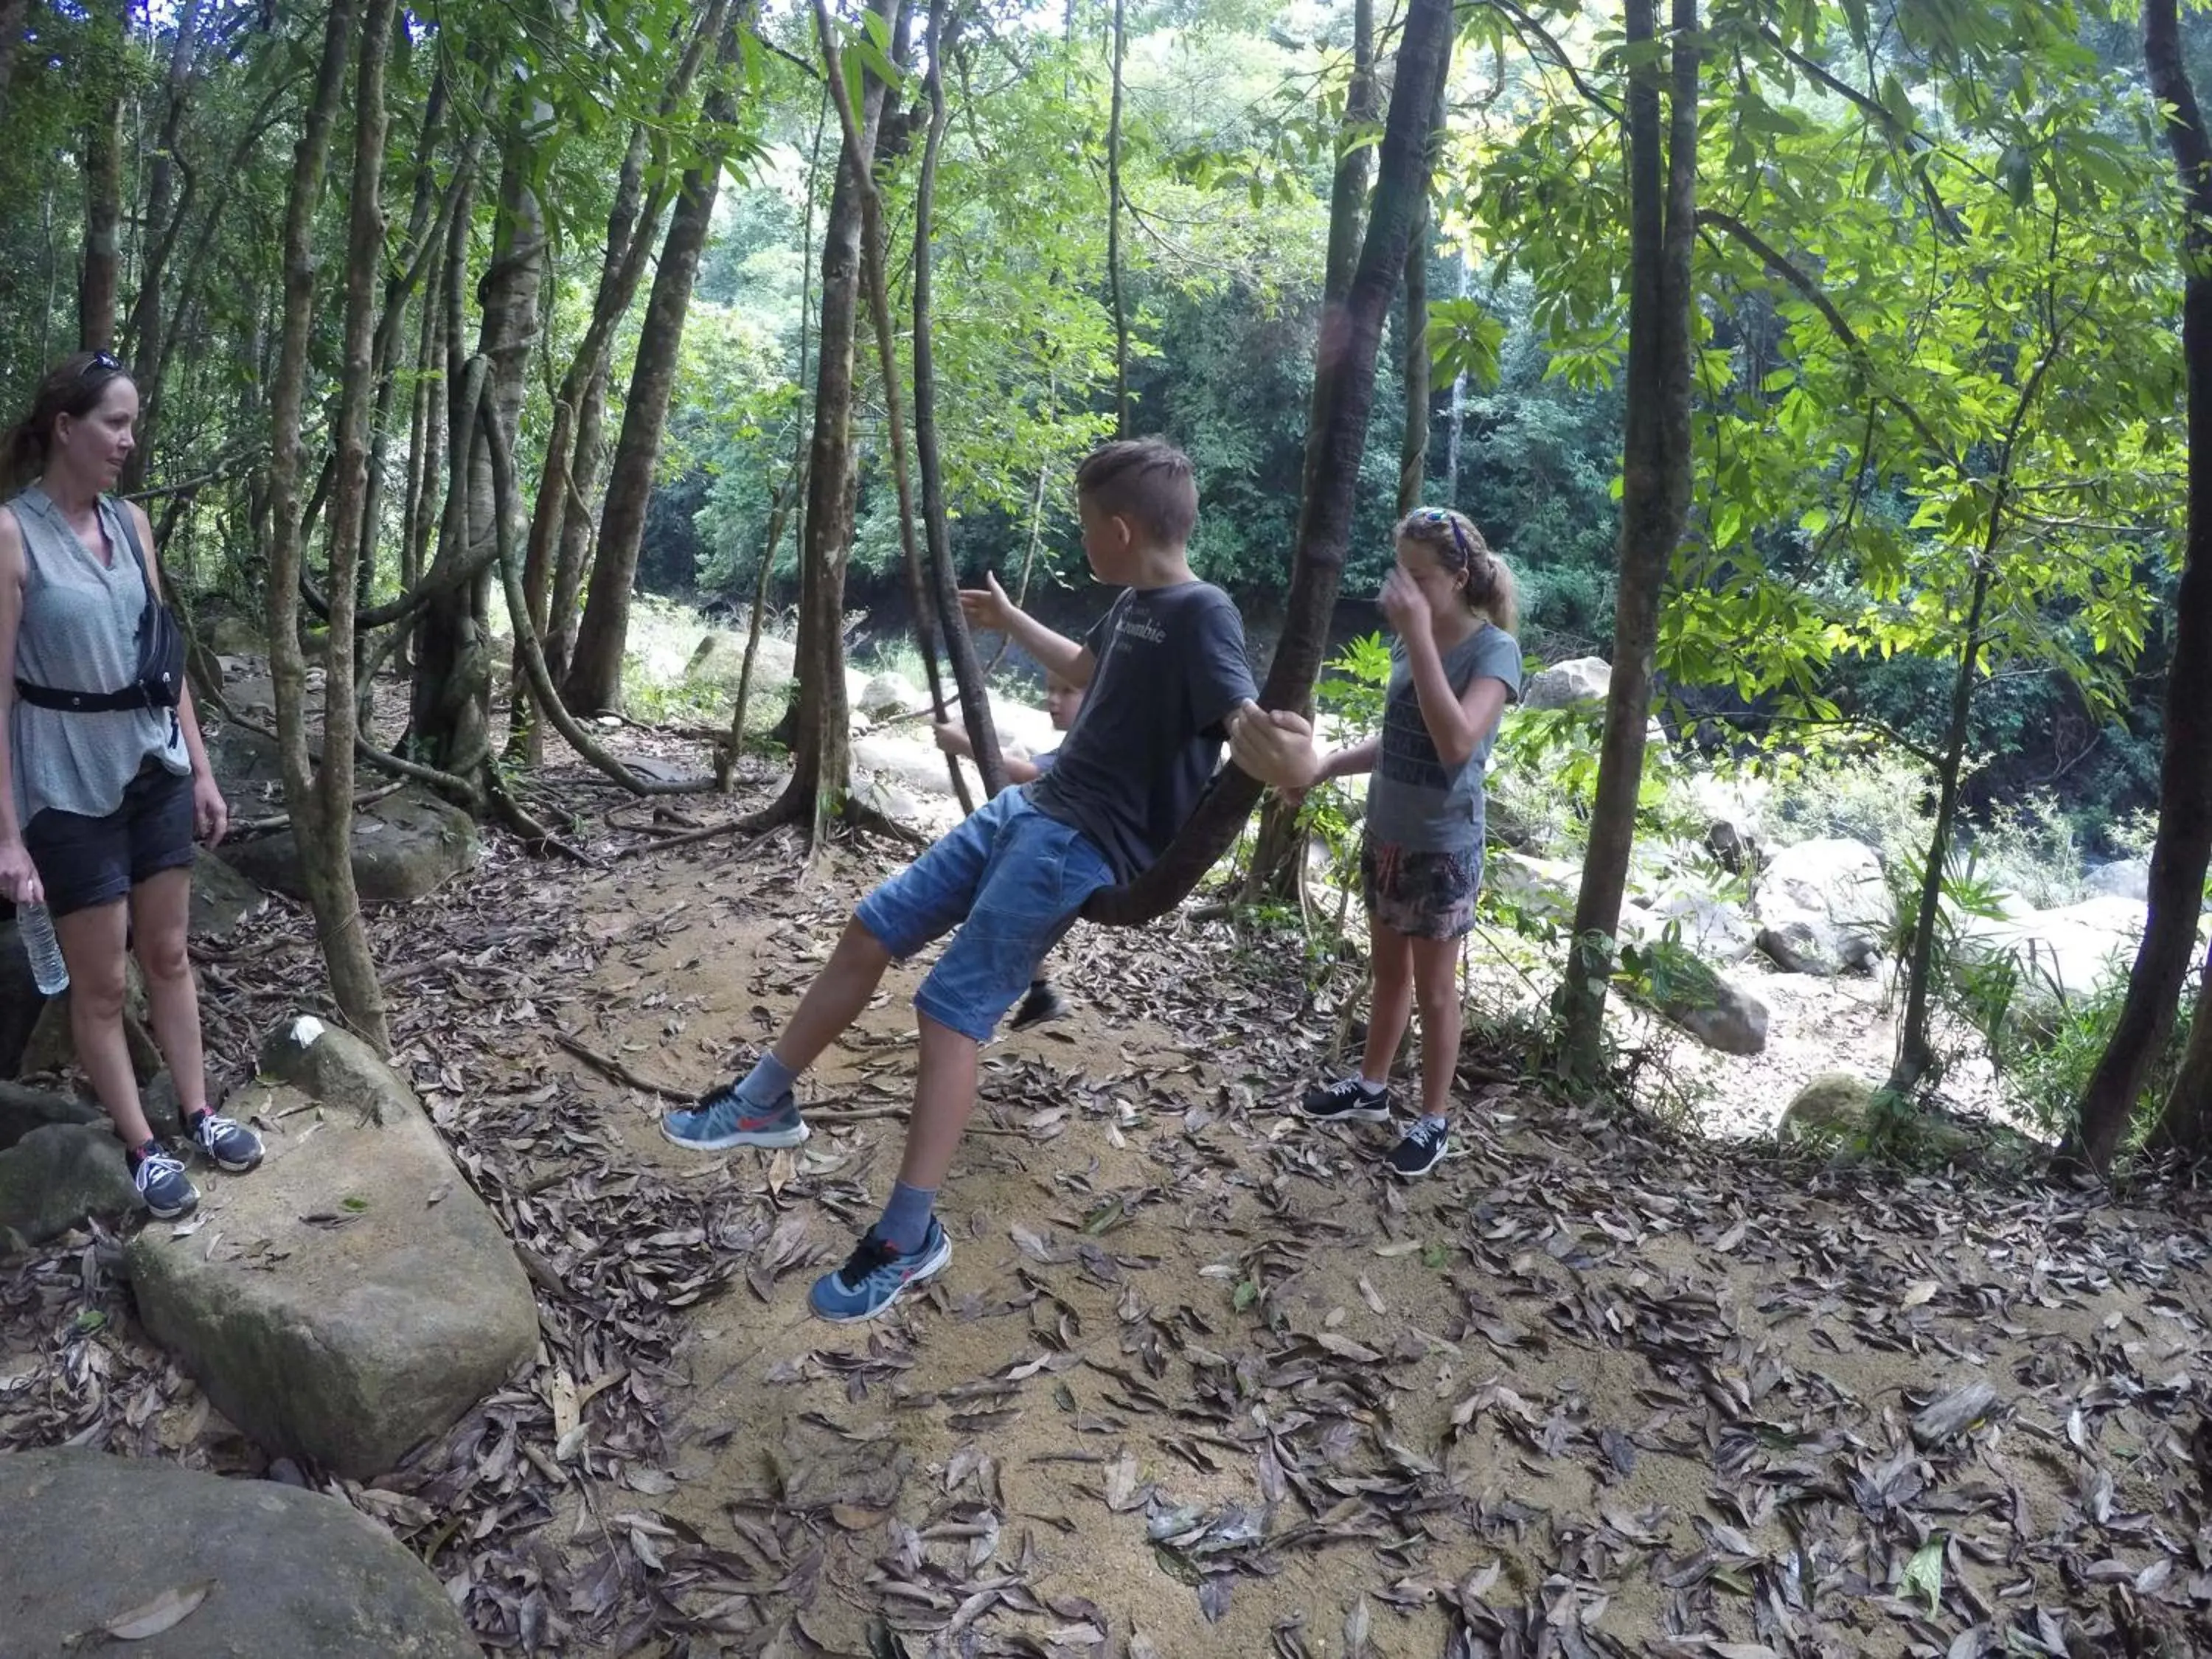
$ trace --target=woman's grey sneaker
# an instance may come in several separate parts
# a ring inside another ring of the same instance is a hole
[[[933,1216],[921,1244],[912,1252],[902,1252],[872,1230],[862,1238],[842,1267],[820,1277],[809,1292],[810,1307],[817,1316],[831,1322],[851,1322],[873,1318],[888,1310],[908,1292],[942,1270],[950,1262],[950,1243],[939,1223]]]
[[[160,1149],[157,1143],[149,1142],[148,1148],[133,1156],[132,1176],[135,1186],[150,1214],[156,1219],[169,1220],[185,1215],[197,1206],[199,1194],[184,1174],[182,1162]]]
[[[1349,1077],[1310,1090],[1299,1105],[1302,1115],[1313,1120],[1333,1122],[1387,1122],[1390,1116],[1390,1095],[1387,1086],[1370,1085],[1359,1077]]]
[[[256,1133],[233,1121],[209,1110],[189,1121],[187,1127],[187,1139],[223,1171],[243,1174],[254,1169],[263,1161],[264,1146]]]
[[[1066,1003],[1050,981],[1042,980],[1034,982],[1009,1022],[1009,1030],[1017,1032],[1041,1024],[1063,1018],[1068,1011]]]
[[[1448,1149],[1448,1126],[1443,1120],[1425,1117],[1418,1122],[1387,1156],[1389,1166],[1401,1176],[1414,1177],[1431,1172],[1444,1158]]]
[[[697,1107],[672,1112],[662,1120],[662,1133],[674,1144],[700,1152],[721,1152],[742,1147],[781,1148],[795,1146],[808,1139],[810,1130],[798,1110],[793,1092],[787,1089],[766,1112],[750,1104],[739,1096],[736,1084],[725,1084],[704,1097]]]

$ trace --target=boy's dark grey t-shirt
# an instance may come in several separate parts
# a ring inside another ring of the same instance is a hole
[[[1466,763],[1455,769],[1445,766],[1429,732],[1402,642],[1393,641],[1391,673],[1381,741],[1369,787],[1365,833],[1373,842],[1414,851],[1467,854],[1482,848],[1485,832],[1485,772],[1495,741],[1496,727],[1478,744]],[[1456,698],[1478,678],[1493,678],[1505,684],[1509,703],[1519,699],[1522,653],[1513,635],[1486,623],[1443,656],[1445,678]]]
[[[1195,581],[1165,588],[1124,591],[1084,638],[1097,665],[1077,717],[1045,775],[1028,786],[1030,800],[1039,811],[1081,831],[1103,854],[1120,881],[1127,882],[1154,862],[1189,815],[1218,764],[1227,716],[1256,693],[1245,654],[1241,618],[1226,593],[1209,584]]]

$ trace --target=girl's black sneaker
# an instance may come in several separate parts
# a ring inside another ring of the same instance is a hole
[[[1448,1126],[1443,1119],[1424,1117],[1413,1126],[1386,1158],[1391,1169],[1401,1176],[1409,1178],[1426,1175],[1444,1159],[1448,1148]]]
[[[1331,1122],[1387,1122],[1390,1116],[1390,1095],[1387,1085],[1371,1085],[1354,1075],[1308,1091],[1299,1106],[1302,1115],[1312,1120]]]

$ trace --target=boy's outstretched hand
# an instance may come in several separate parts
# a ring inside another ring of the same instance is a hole
[[[1249,700],[1228,720],[1232,761],[1243,771],[1261,782],[1285,790],[1304,790],[1315,782],[1319,766],[1310,722],[1292,710],[1265,710]]]
[[[933,724],[936,745],[945,754],[972,758],[972,743],[963,726],[957,721],[950,720]]]
[[[957,597],[969,627],[1000,632],[1006,631],[1010,619],[1018,613],[1018,609],[1003,590],[994,574],[986,572],[986,589],[962,589]]]

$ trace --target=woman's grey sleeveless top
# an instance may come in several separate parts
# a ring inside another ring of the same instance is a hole
[[[115,504],[103,495],[97,507],[112,558],[107,565],[83,544],[43,490],[33,486],[8,503],[24,539],[27,568],[22,617],[17,637],[14,678],[58,690],[112,693],[131,685],[137,673],[138,629],[148,600],[146,584]],[[190,758],[170,710],[141,708],[95,714],[33,708],[19,696],[14,701],[10,752],[17,824],[25,828],[44,809],[100,817],[118,810],[129,783],[149,757],[179,776],[190,774]]]

